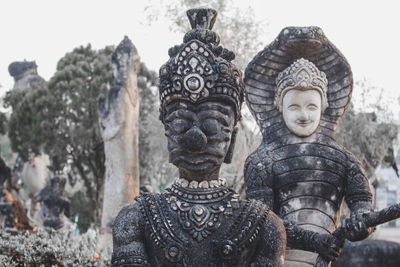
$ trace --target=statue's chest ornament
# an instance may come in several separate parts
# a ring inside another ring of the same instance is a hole
[[[223,186],[217,186],[217,183],[214,183],[215,187],[201,188],[192,188],[184,187],[176,182],[170,190],[170,196],[166,199],[172,210],[178,213],[178,221],[182,228],[193,237],[196,241],[200,242],[208,237],[212,233],[219,229],[224,220],[224,216],[232,216],[232,210],[239,208],[239,196]]]

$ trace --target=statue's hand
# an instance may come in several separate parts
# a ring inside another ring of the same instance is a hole
[[[368,237],[375,229],[374,227],[367,227],[365,223],[363,217],[367,214],[357,213],[353,212],[350,217],[345,220],[344,224],[346,231],[346,238],[351,241],[353,242],[362,240]]]
[[[336,261],[338,258],[342,250],[344,241],[341,241],[334,236],[329,234],[319,234],[315,233],[312,239],[313,241],[313,246],[315,249],[321,256],[330,261]]]

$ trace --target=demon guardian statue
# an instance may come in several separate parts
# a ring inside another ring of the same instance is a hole
[[[165,133],[168,139],[169,161],[179,168],[179,177],[171,187],[161,194],[147,194],[137,197],[135,201],[122,209],[115,221],[113,231],[114,250],[112,260],[112,266],[241,266],[284,266],[285,235],[284,227],[279,218],[262,203],[254,200],[240,201],[238,195],[226,186],[224,180],[218,177],[222,162],[230,163],[237,130],[235,126],[240,117],[240,110],[243,99],[244,84],[239,70],[230,61],[234,58],[234,54],[218,45],[220,36],[211,31],[216,17],[216,11],[209,9],[194,9],[187,12],[193,29],[185,35],[183,44],[169,50],[170,60],[160,68],[160,118],[165,127]]]
[[[373,230],[356,221],[371,211],[371,195],[367,178],[359,161],[335,141],[334,134],[338,123],[350,101],[353,82],[350,67],[346,60],[334,45],[329,41],[318,27],[289,27],[282,30],[278,38],[257,55],[248,65],[245,76],[246,90],[246,101],[263,134],[263,140],[260,146],[247,158],[245,166],[245,182],[247,198],[262,200],[283,219],[287,233],[286,266],[313,266],[318,252],[326,259],[335,260],[339,255],[343,243],[331,235],[338,225],[343,198],[351,210],[351,218],[345,222],[351,241],[361,240]]]

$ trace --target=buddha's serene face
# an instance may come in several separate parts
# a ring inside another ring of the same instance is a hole
[[[316,90],[304,90],[292,89],[285,94],[282,103],[282,111],[284,120],[287,126],[291,132],[300,137],[307,137],[313,134],[316,130],[319,124],[321,115],[321,97],[320,93]]]
[[[214,172],[218,172],[220,167],[224,160],[231,142],[232,135],[234,127],[234,115],[233,108],[229,105],[215,101],[196,104],[186,101],[175,101],[166,106],[166,114],[164,119],[166,132],[165,133],[168,139],[168,146],[170,161],[181,170],[193,177],[197,174],[205,174]]]

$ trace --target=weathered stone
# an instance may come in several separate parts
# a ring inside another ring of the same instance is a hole
[[[288,245],[286,260],[286,266],[313,266],[317,255],[303,250],[320,253],[331,260],[337,258],[341,248],[342,241],[330,235],[338,226],[342,200],[345,199],[352,212],[353,220],[345,222],[353,227],[356,222],[355,218],[371,211],[371,195],[367,179],[360,162],[349,152],[341,147],[334,139],[335,128],[350,100],[352,88],[352,76],[350,67],[346,60],[338,50],[325,36],[319,27],[289,27],[282,30],[277,39],[260,52],[247,66],[245,79],[246,87],[246,101],[263,134],[263,142],[248,158],[245,165],[245,183],[247,197],[261,200],[274,210],[283,220],[287,231]],[[354,241],[364,238],[373,230],[363,225],[348,232]],[[341,99],[333,97],[341,91]],[[326,127],[324,122],[329,122],[334,126]]]
[[[136,198],[135,202],[123,208],[116,219],[113,230],[114,248],[112,266],[233,266],[283,266],[283,259],[285,240],[283,225],[276,215],[260,202],[254,200],[240,201],[234,191],[227,188],[223,179],[218,179],[222,162],[230,162],[235,141],[236,124],[240,117],[240,109],[243,99],[243,84],[240,71],[230,61],[233,53],[217,46],[218,36],[208,28],[217,13],[207,10],[193,10],[187,12],[193,29],[185,35],[184,43],[169,51],[171,58],[160,70],[160,83],[159,90],[161,103],[160,118],[165,126],[171,162],[179,169],[179,179],[162,194],[146,194]]]
[[[139,194],[139,168],[138,145],[138,127],[139,105],[137,81],[137,70],[139,58],[136,48],[126,36],[116,49],[112,57],[112,62],[114,69],[114,81],[106,97],[101,97],[99,101],[99,119],[101,134],[104,141],[106,174],[102,218],[101,224],[103,228],[112,228],[117,212],[125,205],[133,201],[134,197]]]
[[[346,242],[340,257],[339,257],[338,261],[332,263],[332,267],[379,267],[383,266],[388,267],[396,267],[400,266],[400,244],[394,242],[379,240],[374,240],[368,239],[356,243]]]
[[[33,219],[37,210],[37,201],[35,197],[46,185],[50,179],[50,175],[48,167],[50,164],[50,160],[48,155],[42,154],[40,155],[31,155],[28,162],[22,162],[22,158],[17,158],[16,165],[19,164],[18,169],[15,169],[13,175],[14,180],[21,179],[27,187],[29,191],[29,197],[31,198],[30,215]],[[33,86],[38,84],[45,83],[45,80],[38,74],[36,62],[34,61],[17,61],[10,64],[8,68],[10,74],[14,79],[14,83],[13,90],[21,91],[28,90]]]
[[[64,192],[66,182],[66,178],[55,176],[50,181],[46,187],[39,192],[38,199],[41,203],[44,214],[45,219],[43,225],[46,227],[50,227],[56,229],[62,228],[65,225],[61,216],[65,214],[67,218],[70,216],[70,200],[66,196]]]
[[[24,61],[20,62],[14,62],[10,64],[8,68],[9,72],[9,74],[13,77],[15,82],[14,85],[13,89],[23,89],[27,88],[36,83],[40,82],[44,82],[44,79],[40,76],[38,75],[37,68],[35,61]]]

